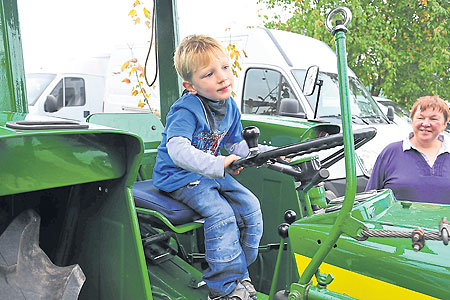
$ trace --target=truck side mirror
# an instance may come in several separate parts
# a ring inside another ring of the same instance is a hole
[[[62,104],[63,103],[59,104],[57,98],[53,95],[48,95],[44,104],[44,111],[52,113],[57,111],[61,109],[62,105]]]
[[[388,106],[387,113],[387,117],[389,121],[393,121],[394,119],[394,113],[395,111],[393,106]]]
[[[303,86],[303,92],[305,96],[309,96],[313,94],[317,83],[319,68],[319,67],[314,65],[309,67],[306,73],[306,74]]]

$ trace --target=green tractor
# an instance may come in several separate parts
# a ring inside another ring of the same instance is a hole
[[[150,114],[98,114],[89,116],[87,123],[28,116],[16,1],[0,0],[0,13],[2,40],[0,71],[2,75],[0,110],[0,299],[146,299],[197,300],[206,299],[208,290],[201,278],[201,272],[205,265],[202,241],[202,220],[193,211],[159,192],[151,185],[151,172],[163,127],[160,119]],[[354,150],[377,134],[372,130],[352,131],[348,99],[348,80],[346,74],[345,35],[351,16],[350,10],[338,8],[327,17],[327,25],[335,37],[337,45],[343,131],[331,123],[301,122],[289,126],[270,118],[243,118],[245,125],[253,126],[246,129],[247,143],[256,143],[261,127],[261,137],[292,142],[288,145],[263,153],[253,153],[235,164],[246,168],[236,177],[252,190],[261,200],[265,226],[258,259],[249,270],[258,292],[258,299],[450,299],[449,223],[445,217],[450,215],[450,206],[396,201],[390,189],[356,194],[356,182]],[[346,187],[345,196],[327,201],[322,183],[329,175],[325,168],[343,157],[346,165]],[[320,162],[316,151],[337,147],[336,154]],[[173,8],[173,1],[158,2],[162,7],[158,15]],[[345,20],[331,25],[332,16],[342,14]],[[316,71],[313,67],[309,72],[310,86],[314,85]],[[281,155],[292,158],[289,165],[276,160]]]

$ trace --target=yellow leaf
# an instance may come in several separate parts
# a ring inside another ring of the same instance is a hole
[[[136,10],[132,9],[129,13],[128,15],[132,17],[136,16],[137,14]]]
[[[136,91],[135,89],[132,93],[133,96],[136,96],[138,93],[137,89]]]
[[[126,62],[122,65],[121,69],[122,73],[127,67],[128,69],[128,67],[130,63],[128,60],[127,62]]]
[[[136,72],[136,67],[133,67],[131,70],[131,72]]]
[[[137,17],[134,22],[135,25],[140,23],[140,19],[141,18]]]
[[[138,105],[139,108],[143,108],[145,106],[145,102],[144,104],[141,100]]]
[[[151,19],[151,15],[149,11],[145,8],[143,8],[144,15],[149,19]]]
[[[140,4],[140,1],[138,0],[136,0],[133,5],[133,7],[135,7]]]
[[[130,79],[126,78],[122,80],[122,82],[130,84],[128,83],[131,83]]]

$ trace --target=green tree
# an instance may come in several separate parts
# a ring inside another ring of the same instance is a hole
[[[313,0],[258,0],[270,10],[276,8],[281,9],[286,16],[282,19],[281,15],[265,16],[265,27],[290,31],[310,36],[323,41],[335,49],[334,40],[325,27],[325,20],[328,13],[337,6],[346,6],[352,11],[353,17],[347,36],[348,64],[368,88],[373,95],[377,96],[381,92],[387,97],[410,106],[418,97],[426,95],[439,95],[444,99],[450,102],[450,49],[449,45],[450,37],[450,27],[449,23],[450,11],[448,0],[402,0],[392,1],[370,0],[329,0],[325,1]]]

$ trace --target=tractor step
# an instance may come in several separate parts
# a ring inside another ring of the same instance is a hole
[[[79,265],[74,265],[63,267],[59,267],[53,264],[45,253],[39,246],[40,217],[35,211],[30,209],[21,213],[12,221],[0,237],[0,299],[9,299],[13,300],[18,299],[24,300],[53,299],[61,299],[66,300],[73,299],[77,299],[82,286],[85,280],[85,276]]]

